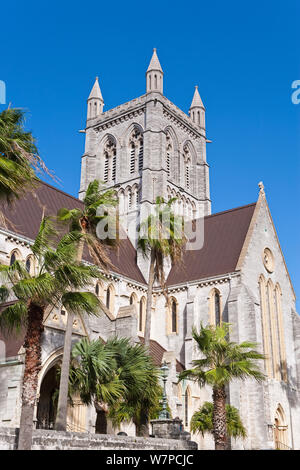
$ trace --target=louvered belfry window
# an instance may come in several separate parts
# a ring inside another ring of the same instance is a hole
[[[117,157],[116,144],[112,137],[108,137],[108,138],[104,147],[104,171],[103,178],[104,182],[114,182],[116,179],[116,161]]]
[[[143,137],[142,132],[138,129],[134,129],[131,135],[129,140],[130,158],[130,174],[135,174],[138,170],[140,173],[143,169]]]

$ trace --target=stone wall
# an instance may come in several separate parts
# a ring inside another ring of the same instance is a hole
[[[197,443],[190,441],[167,439],[163,439],[136,437],[80,433],[62,432],[43,430],[35,430],[33,434],[32,450],[132,450],[160,450],[164,451],[169,450],[197,450]],[[0,428],[0,450],[15,450],[17,441],[16,437],[18,428]]]

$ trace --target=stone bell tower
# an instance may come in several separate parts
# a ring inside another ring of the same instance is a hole
[[[193,218],[210,214],[211,208],[209,189],[209,169],[206,159],[206,147],[205,108],[196,87],[189,115],[184,112],[163,95],[164,74],[155,48],[146,73],[146,94],[106,111],[103,110],[104,102],[97,78],[88,99],[88,110],[85,132],[85,151],[82,159],[81,182],[79,197],[82,198],[89,182],[96,178],[102,181],[107,188],[113,188],[118,192],[120,212],[131,226],[137,225],[143,220],[158,196],[168,199],[174,196],[177,200],[174,209],[180,214]]]

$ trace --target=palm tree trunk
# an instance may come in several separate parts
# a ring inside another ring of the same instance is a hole
[[[67,425],[67,417],[68,395],[69,374],[70,366],[70,361],[72,342],[72,333],[73,329],[74,315],[72,312],[68,312],[67,323],[64,340],[64,346],[59,389],[59,394],[55,427],[56,431],[66,431]],[[83,240],[79,244],[77,255],[77,261],[80,263],[82,259],[83,247]],[[84,230],[82,227],[82,233]]]
[[[215,443],[215,450],[226,450],[227,444],[227,436],[226,413],[226,393],[224,387],[213,387],[213,405],[214,403],[213,412],[213,432]]]
[[[44,328],[43,325],[43,317],[44,311],[43,307],[30,303],[28,307],[28,323],[24,345],[25,351],[25,366],[22,390],[22,403],[19,434],[18,441],[18,450],[30,450],[32,443],[33,422],[34,412],[38,382],[38,377],[41,367],[41,336]]]
[[[141,437],[149,437],[149,426],[148,413],[142,411],[138,421],[134,421],[134,423],[136,427],[136,436]]]
[[[151,325],[152,309],[152,297],[154,281],[155,256],[155,253],[153,249],[151,251],[150,263],[149,274],[148,289],[147,294],[146,315],[145,326],[144,341],[145,347],[149,349],[150,343]]]
[[[100,402],[95,401],[94,405],[95,405],[96,414],[95,433],[98,434],[107,434],[107,411],[103,405],[104,404],[98,403]]]
[[[70,312],[68,314],[66,330],[65,334],[64,343],[63,357],[61,371],[58,403],[55,427],[56,431],[66,431],[67,423],[68,392],[69,376],[70,360],[72,341],[72,332],[73,328],[74,314]]]

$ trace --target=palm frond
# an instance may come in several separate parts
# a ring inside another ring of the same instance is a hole
[[[3,303],[7,301],[9,297],[10,293],[10,290],[4,285],[3,284],[0,288],[0,303]]]
[[[35,256],[39,257],[43,256],[46,251],[51,249],[54,240],[57,236],[57,230],[55,229],[54,222],[52,218],[47,216],[42,219],[37,236],[36,235],[35,241],[31,248],[31,249]]]
[[[101,313],[100,304],[98,297],[92,293],[88,292],[67,292],[62,295],[61,301],[63,306],[67,309],[66,310],[75,314],[99,315]]]
[[[19,333],[25,327],[27,323],[27,304],[21,301],[17,302],[8,306],[3,309],[0,315],[0,330],[6,334],[10,334],[13,332]]]

